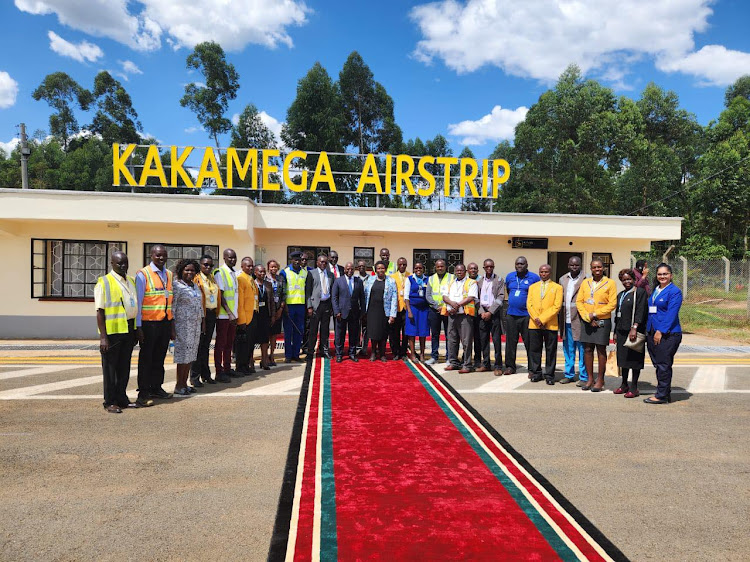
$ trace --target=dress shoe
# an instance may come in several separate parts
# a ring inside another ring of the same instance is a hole
[[[269,370],[271,369],[270,364],[261,364],[262,371],[263,370]]]
[[[633,398],[637,397],[641,394],[640,393],[637,389],[633,390],[632,389],[625,393],[624,397],[627,398]]]
[[[648,404],[652,404],[656,405],[661,404],[666,404],[670,402],[671,401],[670,397],[668,397],[664,399],[658,399],[653,396],[643,400],[644,403]]]
[[[271,360],[273,361],[270,361],[268,365],[271,367],[275,367],[277,366],[277,362],[276,364],[275,360]]]
[[[233,369],[231,369],[227,371],[223,374],[233,377],[238,376],[237,372]]]
[[[369,360],[372,362],[374,362],[376,359],[376,354],[374,353],[373,352],[370,356]]]
[[[446,371],[450,371],[457,370],[457,367],[454,366],[450,364],[449,364],[443,369]]]
[[[153,398],[167,399],[171,399],[172,398],[172,394],[167,392],[160,387],[158,389],[154,390],[151,391],[150,396]]]
[[[190,393],[197,393],[197,389],[193,386],[188,386],[187,388]]]
[[[139,398],[134,403],[136,408],[150,407],[154,405],[154,401],[150,399],[143,399]]]
[[[509,368],[507,368],[503,371],[503,375],[510,375],[515,374],[515,371]]]
[[[191,393],[187,387],[182,387],[184,388],[175,389],[174,393],[176,396],[180,396],[185,397],[190,396]]]
[[[353,355],[349,358],[354,362],[358,362],[359,360],[357,356],[355,355]]]
[[[117,405],[115,404],[111,404],[107,406],[106,405],[105,410],[109,413],[117,414],[122,413],[122,409]]]
[[[570,377],[564,377],[559,381],[561,385],[562,384],[569,384],[574,382],[574,378]]]
[[[531,378],[530,376],[530,381],[533,383],[541,382],[543,379],[543,377],[541,376],[532,376]]]
[[[381,356],[383,357],[380,357],[380,361],[384,363],[387,362],[387,358],[385,356]]]
[[[469,367],[465,367],[460,369],[459,369],[458,373],[460,374],[464,374],[473,372],[474,370],[474,369]]]
[[[546,384],[551,386],[555,384],[555,381],[551,379],[547,379],[546,382]]]
[[[629,387],[626,385],[622,386],[621,384],[621,386],[614,390],[613,393],[618,395],[620,394],[624,394],[629,392]]]
[[[600,387],[592,386],[590,389],[591,392],[594,393],[602,392],[604,390],[603,387]]]
[[[192,385],[197,388],[201,388],[205,386],[199,379],[196,379],[191,381]]]
[[[497,376],[502,376],[503,374],[503,373],[502,369],[495,369],[494,371],[494,375]]]
[[[343,358],[341,356],[337,356],[336,358],[336,362],[339,363],[343,362]]]
[[[486,372],[490,370],[488,367],[482,366],[478,366],[480,367],[476,368],[476,372]]]
[[[231,383],[231,378],[227,375],[222,373],[216,376],[216,381],[220,383]]]
[[[212,378],[209,376],[205,376],[207,377],[202,377],[203,382],[207,384],[216,384],[216,381]]]

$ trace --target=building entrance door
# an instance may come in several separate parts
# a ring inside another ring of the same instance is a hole
[[[583,258],[583,252],[548,252],[548,262],[551,266],[552,270],[551,277],[555,282],[568,271],[567,268],[568,261],[570,257],[577,257],[581,259],[582,265],[582,272],[584,267]]]

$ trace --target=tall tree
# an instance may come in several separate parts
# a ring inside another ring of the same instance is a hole
[[[33,91],[32,96],[36,101],[44,100],[56,111],[49,117],[50,134],[57,138],[63,145],[64,149],[67,150],[70,136],[79,131],[79,126],[73,110],[73,104],[77,104],[81,110],[86,111],[93,100],[91,92],[81,86],[67,74],[63,72],[56,72],[46,76],[40,85]]]
[[[732,101],[736,97],[742,97],[750,101],[750,75],[744,75],[736,80],[734,84],[730,85],[726,90],[725,95],[725,107],[729,107]]]
[[[436,163],[426,165],[426,169],[435,177],[436,185],[434,193],[429,198],[428,200],[433,209],[436,203],[439,210],[445,208],[444,183],[444,179],[443,166]],[[425,146],[427,155],[437,158],[442,157],[449,157],[453,156],[453,152],[448,141],[443,135],[437,134],[433,139],[426,141]],[[451,171],[451,177],[455,176],[455,171]]]
[[[282,128],[281,139],[287,147],[308,152],[343,152],[345,132],[340,95],[338,89],[325,69],[320,63],[316,62],[308,72],[298,83],[296,97],[287,110],[286,122]],[[322,199],[317,193],[305,192],[292,194],[291,201],[295,203],[312,204],[321,203]],[[350,163],[343,157],[330,157],[332,169],[340,171],[360,163]],[[341,176],[334,176],[337,189],[351,189],[352,180]],[[341,196],[327,196],[326,203],[348,204],[347,197]],[[308,169],[315,169],[318,161],[317,155],[310,154],[304,163]]]
[[[120,82],[112,77],[107,71],[100,71],[95,78],[93,95],[96,99],[96,113],[90,128],[92,132],[98,133],[106,144],[110,146],[115,143],[128,144],[135,144],[139,142],[140,137],[138,133],[143,129],[133,105],[130,96]]]
[[[485,198],[476,198],[472,196],[470,192],[466,190],[465,197],[461,199],[461,204],[460,208],[462,211],[477,212],[487,212],[491,211],[492,205],[492,200]],[[475,159],[476,158],[472,150],[468,147],[465,147],[459,155],[459,160],[464,158],[471,159]],[[480,166],[478,176],[474,181],[475,186],[481,197],[482,194],[481,190],[482,184],[481,175],[482,171]]]
[[[233,64],[227,62],[224,51],[220,45],[214,42],[204,42],[197,45],[194,50],[187,58],[187,68],[199,71],[204,79],[204,84],[190,83],[185,86],[185,93],[180,101],[181,107],[187,107],[196,114],[197,119],[208,133],[214,140],[218,150],[219,146],[219,135],[228,132],[232,125],[230,120],[225,117],[229,101],[235,99],[239,84],[239,76]]]

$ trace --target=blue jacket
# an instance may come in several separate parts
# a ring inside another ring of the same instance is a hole
[[[396,317],[398,310],[398,302],[397,287],[395,281],[390,277],[386,277],[385,281],[384,296],[384,309],[386,317]],[[369,304],[371,289],[378,276],[370,276],[365,282],[365,292],[366,310],[369,309]]]
[[[663,334],[672,333],[681,333],[681,328],[679,320],[679,312],[683,299],[682,291],[672,283],[671,283],[655,296],[658,288],[654,288],[648,300],[649,311],[647,325],[647,332],[659,331]],[[657,312],[651,312],[655,306]]]

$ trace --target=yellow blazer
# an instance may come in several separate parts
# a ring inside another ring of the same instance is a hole
[[[407,278],[412,274],[408,270],[404,272],[404,276],[402,279],[400,272],[396,272],[391,275],[395,282],[397,287],[398,301],[398,312],[405,310],[404,290],[405,280]]]
[[[242,325],[250,323],[257,308],[258,303],[257,298],[257,286],[253,278],[243,272],[237,275],[238,287],[238,291],[237,295],[238,301],[238,318],[237,323]]]
[[[588,278],[584,279],[577,294],[576,305],[583,322],[587,323],[591,322],[591,315],[595,313],[598,319],[603,320],[611,319],[611,315],[617,304],[617,289],[615,281],[603,275],[592,296],[592,290],[593,278]],[[593,303],[586,302],[593,299]]]
[[[547,283],[545,294],[543,299],[541,295],[542,282],[540,281],[533,284],[529,287],[527,299],[527,308],[530,319],[528,329],[539,329],[533,319],[538,318],[542,321],[543,329],[557,331],[558,329],[558,314],[562,306],[563,294],[562,286],[550,280]]]

